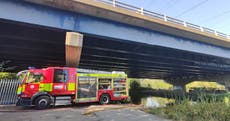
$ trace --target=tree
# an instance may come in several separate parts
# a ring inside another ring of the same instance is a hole
[[[0,72],[3,72],[12,70],[16,68],[16,66],[12,66],[10,67],[6,64],[8,64],[12,61],[9,60],[4,61],[0,62]]]
[[[135,104],[140,104],[141,103],[141,99],[142,95],[140,91],[140,88],[141,86],[138,80],[133,80],[131,81],[130,82],[130,86],[129,93],[131,94],[129,94],[131,98],[131,101]]]

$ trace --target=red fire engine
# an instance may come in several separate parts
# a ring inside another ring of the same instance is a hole
[[[31,69],[18,73],[22,76],[22,82],[18,88],[17,93],[18,97],[17,106],[33,106],[37,109],[45,109],[51,106],[61,105],[65,105],[77,103],[95,102],[99,102],[102,104],[107,104],[111,101],[122,101],[128,99],[127,76],[124,72],[109,72],[92,70],[71,68],[65,67],[47,67],[49,68],[37,69]]]

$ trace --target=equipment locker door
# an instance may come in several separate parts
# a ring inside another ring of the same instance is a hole
[[[54,73],[53,84],[53,94],[58,95],[64,95],[68,93],[67,87],[68,81],[69,70],[67,69],[54,69]]]
[[[77,97],[77,101],[80,102],[86,102],[95,101],[97,96],[97,78],[95,77],[79,77],[78,80],[78,84]]]

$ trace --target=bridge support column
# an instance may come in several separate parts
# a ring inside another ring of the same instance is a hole
[[[220,81],[222,82],[225,87],[227,91],[230,91],[230,75],[229,74],[223,77],[222,78]]]
[[[173,85],[173,90],[180,90],[184,92],[186,92],[186,84],[184,85]]]
[[[66,51],[66,66],[69,67],[76,67],[78,66],[80,61],[81,53],[83,42],[83,35],[79,33],[73,32],[67,32],[66,35],[65,45]]]
[[[165,80],[165,81],[173,85],[173,90],[181,90],[182,92],[186,92],[186,84],[190,83],[191,82],[193,81],[189,80],[184,80],[180,79],[182,80],[178,79],[169,79]]]

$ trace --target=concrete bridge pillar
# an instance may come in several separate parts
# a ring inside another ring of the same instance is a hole
[[[182,90],[180,91],[186,92],[186,84],[190,83],[191,81],[179,79],[171,79],[167,80],[164,80],[167,82],[173,85],[173,90],[179,90],[177,91]]]
[[[173,90],[178,90],[179,91],[180,90],[184,92],[186,92],[186,84],[181,85],[183,84],[179,85],[173,85]]]
[[[79,65],[81,54],[83,43],[83,35],[79,33],[73,32],[67,32],[66,35],[65,45],[66,51],[66,66],[69,67],[77,67]]]
[[[216,82],[218,83],[225,86],[226,90],[230,91],[230,80],[224,80]]]

